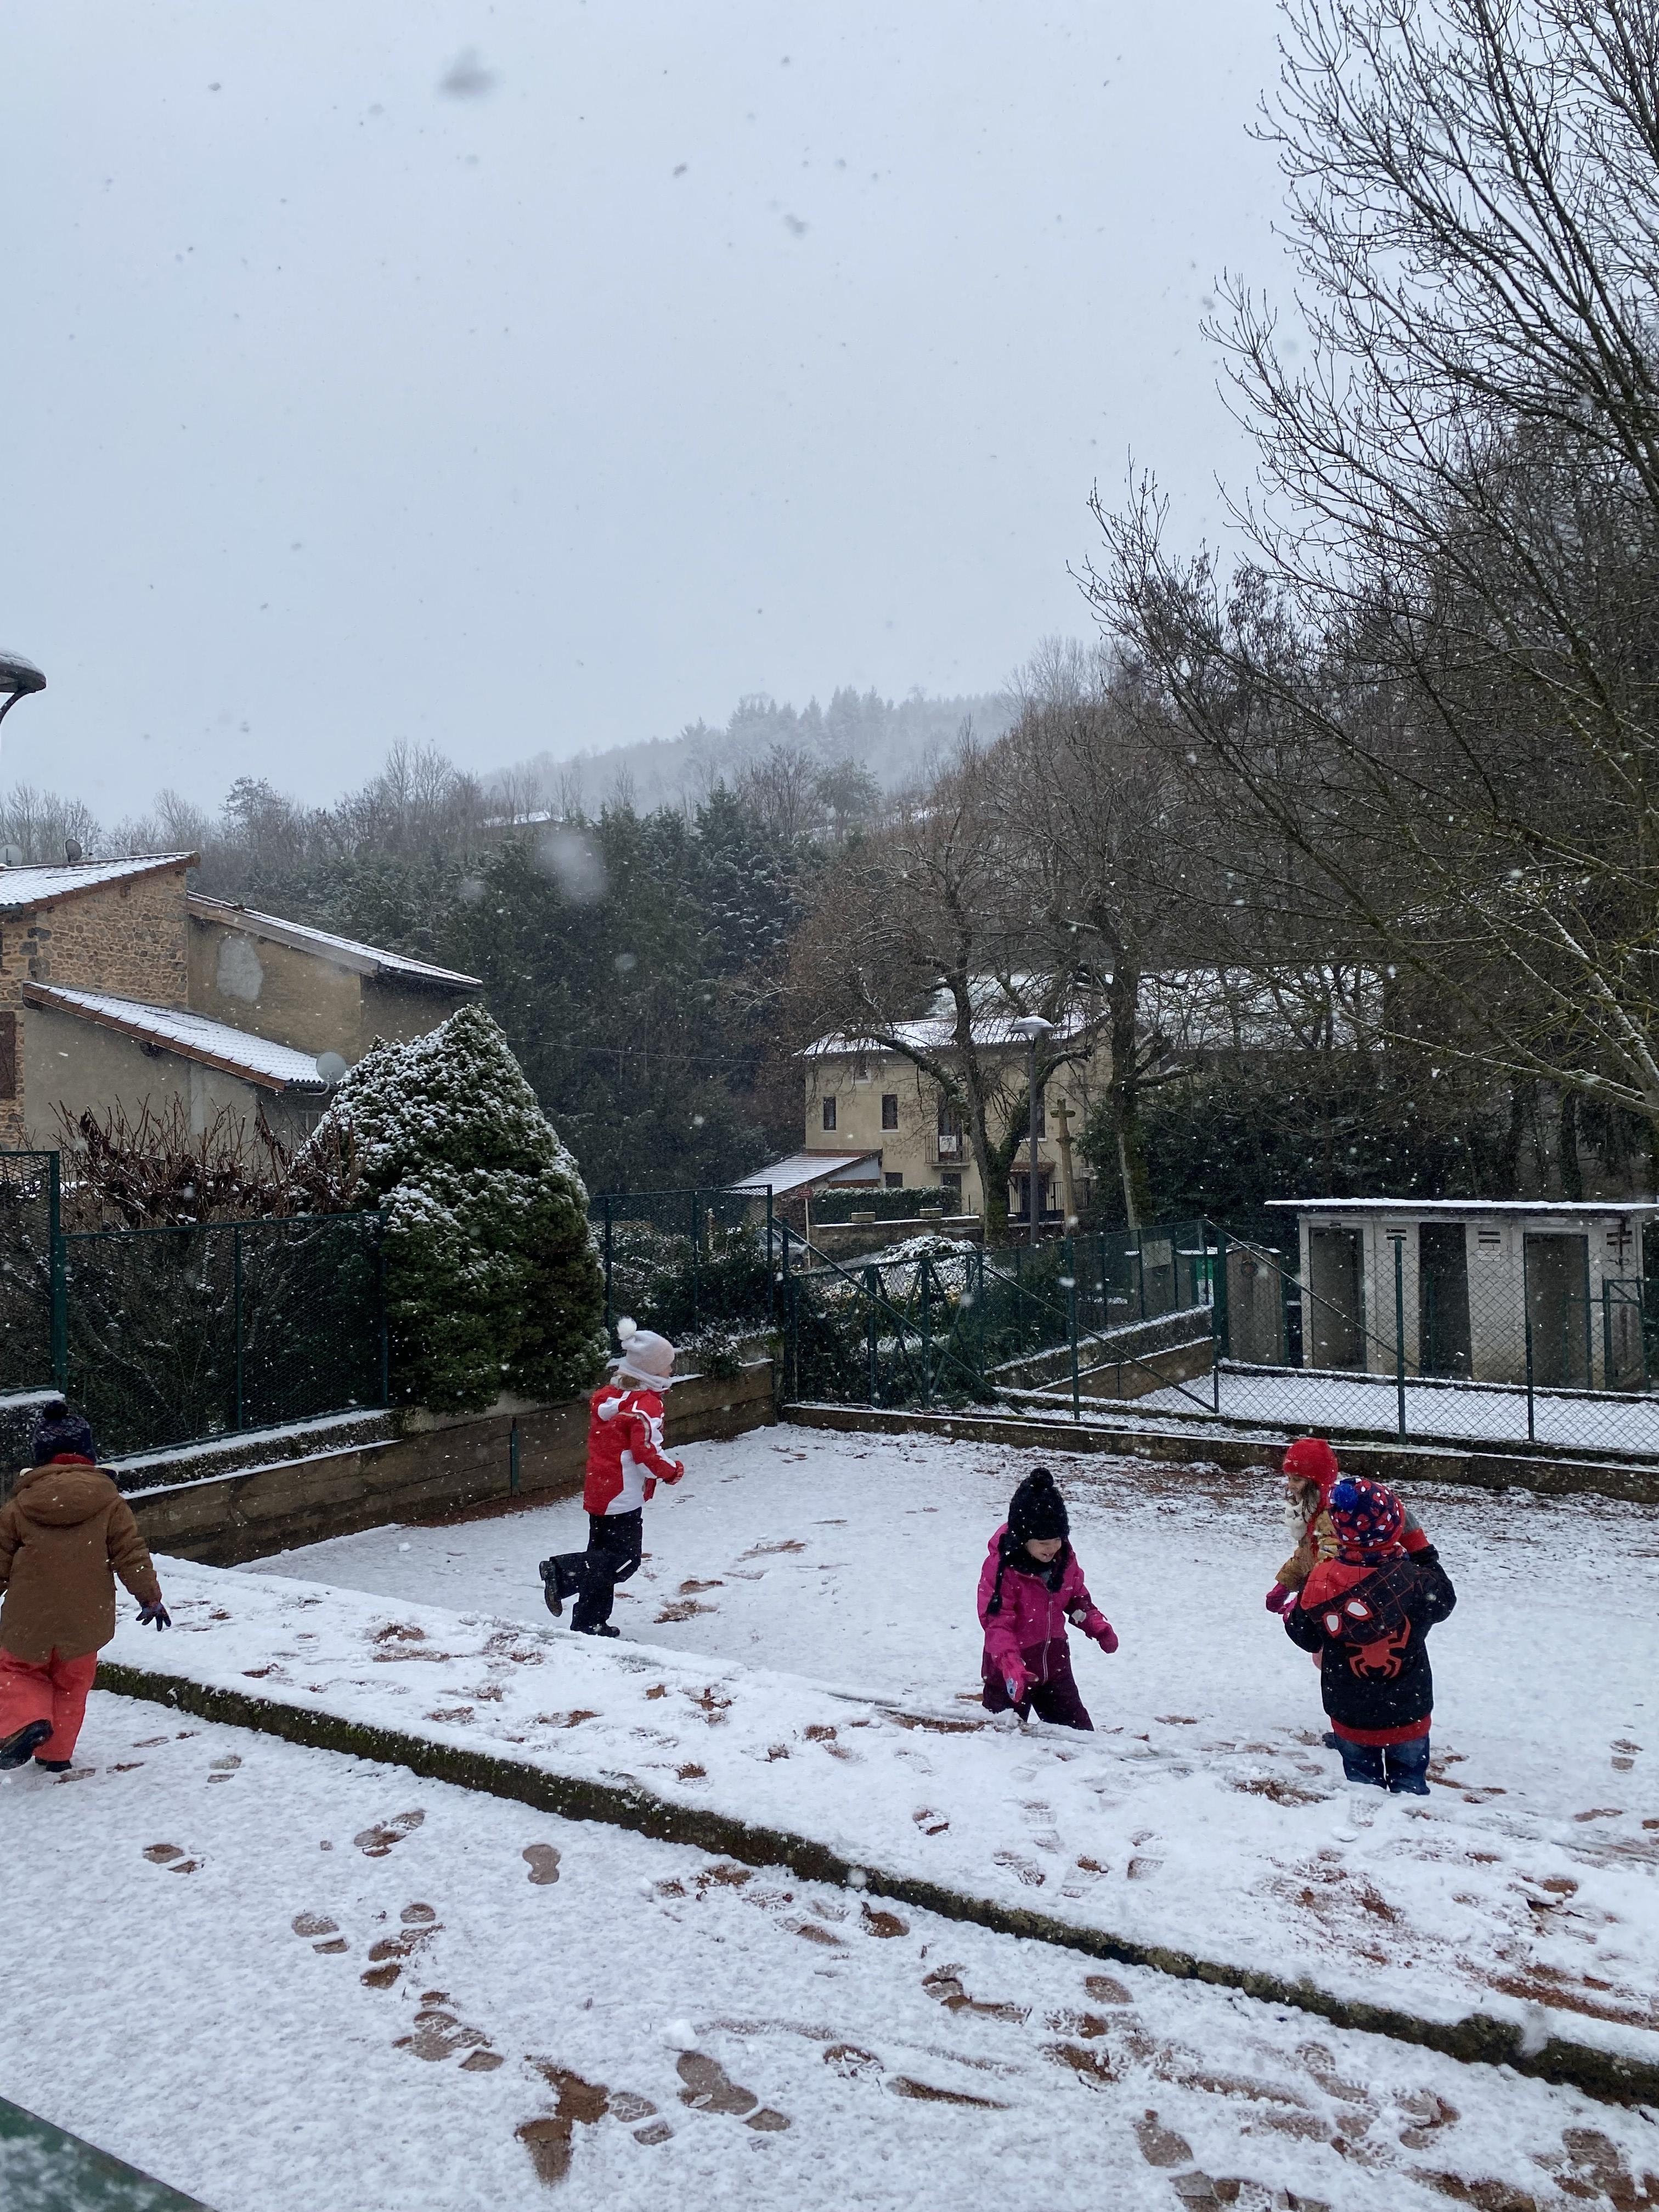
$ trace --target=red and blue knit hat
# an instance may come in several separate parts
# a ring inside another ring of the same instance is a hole
[[[1327,1503],[1332,1525],[1338,1540],[1340,1558],[1350,1564],[1369,1564],[1398,1549],[1405,1517],[1404,1509],[1394,1492],[1382,1485],[1367,1480],[1346,1477],[1329,1492]]]

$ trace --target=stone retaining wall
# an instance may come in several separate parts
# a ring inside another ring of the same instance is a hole
[[[291,1547],[391,1522],[434,1518],[511,1496],[554,1498],[578,1492],[585,1470],[586,1402],[578,1400],[556,1405],[507,1406],[475,1417],[410,1416],[394,1436],[210,1477],[148,1487],[131,1497],[132,1507],[151,1551],[217,1565],[234,1565]],[[671,1448],[708,1438],[734,1436],[776,1419],[770,1362],[751,1362],[732,1380],[698,1376],[678,1378],[667,1399],[666,1438]],[[517,1486],[513,1485],[514,1431],[517,1432]]]
[[[1057,1410],[1022,1413],[908,1413],[832,1404],[794,1404],[786,1409],[783,1419],[793,1425],[860,1433],[927,1434],[1000,1443],[1037,1452],[1111,1455],[1237,1470],[1278,1469],[1290,1436],[1251,1437],[1210,1431],[1196,1421],[1187,1432],[1124,1423],[1109,1427],[1088,1417],[1076,1424]],[[1516,1452],[1356,1443],[1338,1440],[1337,1449],[1346,1471],[1390,1485],[1417,1480],[1477,1486],[1499,1492],[1515,1487],[1547,1495],[1589,1494],[1659,1505],[1659,1468]]]

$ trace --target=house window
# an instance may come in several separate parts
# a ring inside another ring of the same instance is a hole
[[[13,1100],[17,1097],[16,1018],[14,1012],[0,1012],[0,1098]]]
[[[898,1108],[899,1103],[897,1094],[884,1094],[881,1103],[881,1126],[884,1130],[896,1130],[899,1126]]]
[[[855,1055],[853,1079],[855,1084],[867,1084],[870,1079],[866,1055],[861,1052]]]
[[[946,1100],[941,1100],[938,1114],[937,1151],[940,1160],[958,1159],[963,1155],[963,1146],[960,1116],[954,1104]]]
[[[940,1180],[942,1195],[946,1204],[954,1211],[960,1212],[962,1205],[962,1176],[960,1171],[942,1171]]]
[[[901,1189],[905,1186],[902,1171],[884,1171],[884,1186],[886,1189],[894,1190]]]
[[[837,1127],[836,1108],[836,1099],[833,1097],[827,1097],[822,1102],[822,1128],[827,1132],[834,1132]]]

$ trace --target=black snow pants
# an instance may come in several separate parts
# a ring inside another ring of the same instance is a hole
[[[550,1564],[555,1572],[559,1596],[576,1596],[571,1623],[573,1631],[586,1632],[609,1623],[616,1585],[635,1574],[642,1557],[642,1511],[638,1509],[624,1513],[588,1516],[590,1530],[586,1551],[556,1556]]]

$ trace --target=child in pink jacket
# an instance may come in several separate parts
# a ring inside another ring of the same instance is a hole
[[[1048,1469],[1037,1468],[1018,1485],[1006,1522],[993,1535],[980,1580],[977,1610],[985,1632],[982,1704],[993,1714],[1013,1709],[1024,1720],[1033,1710],[1045,1722],[1091,1732],[1093,1725],[1073,1678],[1066,1632],[1068,1620],[1109,1655],[1119,1646],[1115,1632],[1090,1597],[1070,1542],[1066,1508]]]

